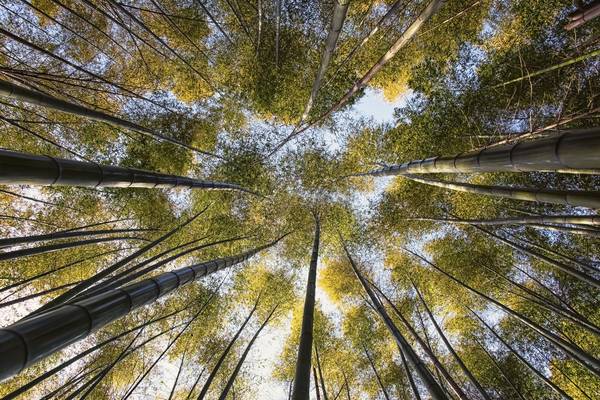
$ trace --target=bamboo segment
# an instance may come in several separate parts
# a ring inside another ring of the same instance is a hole
[[[132,168],[103,165],[93,162],[85,162],[40,155],[16,152],[7,150],[0,150],[0,184],[13,185],[68,186],[95,187],[127,187],[150,188],[165,188],[184,187],[192,189],[227,190],[235,190],[248,193],[252,192],[237,185],[228,183],[208,181]]]
[[[586,225],[596,226],[600,227],[600,216],[596,215],[541,215],[537,216],[515,217],[504,217],[492,219],[449,219],[439,218],[419,217],[409,218],[409,220],[418,221],[445,222],[457,224],[493,225],[502,225],[557,224]]]
[[[366,280],[362,275],[352,258],[344,242],[342,241],[346,255],[355,274],[359,280],[363,288],[368,295],[380,316],[383,320],[386,326],[394,338],[401,351],[407,359],[410,366],[414,369],[428,391],[432,399],[439,400],[445,400],[449,398],[441,387],[435,380],[423,362],[402,334],[397,328],[382,304],[377,297]]]
[[[259,252],[274,245],[284,237],[282,237],[270,243],[237,255],[208,261],[161,274],[120,288],[109,290],[86,299],[65,304],[20,321],[0,330],[0,379],[5,379],[18,373],[25,368],[75,342],[85,338],[90,334],[111,322],[146,304],[150,303],[184,285],[203,277],[247,260]]]
[[[519,188],[515,188],[500,186],[492,186],[480,185],[458,182],[451,182],[430,178],[421,177],[412,175],[401,175],[408,179],[429,185],[439,187],[450,190],[491,196],[516,200],[547,203],[596,209],[600,209],[600,191],[558,190],[550,190]]]
[[[442,156],[410,161],[402,164],[389,166],[358,175],[383,176],[409,174],[493,172],[529,172],[533,171],[570,173],[577,174],[600,174],[600,126],[595,128],[563,131],[556,135],[549,137],[498,146],[490,147],[451,156]]]
[[[335,4],[331,24],[326,41],[325,48],[321,60],[320,66],[313,84],[312,90],[299,124],[300,125],[307,119],[312,107],[325,74],[333,55],[347,12],[349,5],[349,1],[345,0],[338,1],[335,1]]]
[[[309,399],[310,395],[310,377],[311,359],[313,343],[313,329],[316,287],[317,267],[319,251],[320,237],[320,222],[319,218],[315,213],[315,233],[306,290],[300,339],[298,347],[298,351],[292,395],[291,400],[302,400]]]

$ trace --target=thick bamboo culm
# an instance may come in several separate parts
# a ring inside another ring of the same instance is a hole
[[[237,190],[250,193],[251,192],[237,185],[228,183],[208,181],[132,168],[104,165],[97,163],[72,160],[42,155],[37,155],[6,150],[0,150],[0,184],[9,185],[73,186],[92,187],[127,187],[150,188],[164,188],[185,187],[195,189]]]
[[[277,243],[280,239],[235,256],[208,261],[161,274],[120,288],[109,290],[86,299],[65,304],[50,310],[22,320],[0,330],[0,379],[5,379],[18,373],[25,368],[75,342],[80,340],[111,322],[146,304],[151,303],[181,286],[215,272],[245,261],[257,253]]]
[[[401,164],[388,166],[359,175],[383,176],[391,175],[440,173],[506,172],[555,172],[581,174],[600,174],[600,126],[591,129],[568,130],[552,136],[533,140],[491,147],[450,156],[443,156],[414,160]]]

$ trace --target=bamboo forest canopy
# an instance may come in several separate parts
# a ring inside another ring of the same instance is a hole
[[[600,399],[600,22],[599,1],[533,0],[6,0],[0,5],[0,399],[348,399]]]

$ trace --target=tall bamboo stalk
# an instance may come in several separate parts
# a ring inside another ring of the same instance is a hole
[[[245,319],[229,342],[225,349],[224,349],[208,377],[199,394],[197,400],[203,400],[206,396],[210,387],[220,368],[233,346],[248,323],[256,310],[260,299],[260,296],[259,296],[250,312]]]
[[[118,289],[113,289],[81,301],[65,304],[20,321],[0,330],[0,352],[4,355],[0,359],[0,379],[5,379],[18,373],[25,368],[69,345],[86,337],[91,333],[111,322],[146,304],[151,303],[161,297],[190,282],[245,261],[257,253],[276,244],[282,237],[272,242],[237,255],[213,260],[167,272]]]
[[[487,400],[491,400],[491,399],[485,390],[464,363],[449,341],[441,328],[435,319],[424,298],[416,285],[412,282],[414,288],[425,309],[425,310],[436,330],[438,334],[457,363],[463,372],[474,386],[482,397]]]
[[[309,400],[310,396],[310,377],[311,359],[313,343],[313,331],[317,267],[319,253],[320,235],[320,222],[319,218],[315,213],[315,231],[314,240],[308,275],[302,321],[301,333],[299,342],[294,382],[292,396],[292,400]]]
[[[380,169],[370,171],[360,175],[383,176],[409,174],[447,173],[494,172],[514,172],[543,171],[582,174],[600,174],[600,159],[597,155],[600,151],[600,127],[586,129],[568,130],[562,131],[553,136],[515,143],[484,148],[451,156],[442,156],[413,160],[402,164],[386,166]]]
[[[411,180],[433,186],[456,191],[517,200],[574,206],[600,209],[600,191],[561,190],[516,188],[501,186],[491,186],[457,182],[451,182],[427,177],[423,177],[412,175],[401,175],[404,177]]]
[[[254,343],[262,331],[270,321],[278,306],[276,305],[271,311],[270,313],[252,337],[248,343],[238,362],[226,384],[218,400],[226,400],[229,391],[233,386],[233,384],[244,362]]]
[[[549,387],[563,398],[571,400],[572,398],[567,394],[560,388],[544,375],[539,371],[528,361],[520,354],[507,342],[488,324],[476,313],[469,309],[486,328],[514,355],[525,365]]]
[[[310,95],[298,126],[302,125],[307,118],[312,108],[322,81],[332,58],[347,12],[349,5],[349,0],[336,0],[334,3],[334,8],[329,30],[321,60],[320,66],[313,84]]]
[[[491,219],[455,219],[433,218],[417,217],[407,218],[408,220],[421,221],[446,222],[456,224],[492,225],[490,226],[503,225],[518,225],[541,224],[562,224],[581,225],[600,226],[600,216],[596,215],[540,215],[536,216],[516,217],[506,217]]]
[[[466,284],[442,269],[424,257],[405,248],[404,250],[418,258],[462,287],[500,308],[509,315],[515,318],[539,334],[565,353],[577,361],[596,376],[600,377],[600,361],[592,355],[588,353],[575,344],[567,341],[523,315],[515,311],[496,300],[484,294],[480,291]]]
[[[234,184],[200,180],[181,176],[165,174],[139,169],[106,165],[90,162],[85,162],[40,155],[36,155],[5,150],[0,150],[0,184],[11,185],[66,186],[91,187],[128,187],[151,188],[165,188],[184,187],[194,189],[235,190],[250,193],[250,191]]]
[[[112,125],[134,131],[161,141],[165,141],[188,150],[192,150],[203,155],[219,158],[221,157],[210,152],[202,150],[138,124],[116,116],[110,115],[105,112],[93,109],[74,103],[40,92],[23,87],[4,80],[0,79],[0,95],[13,99],[74,115],[81,116],[93,120],[108,123]]]
[[[393,336],[401,350],[405,355],[410,365],[417,373],[432,398],[436,400],[447,400],[448,398],[443,390],[433,377],[423,362],[410,345],[395,325],[385,309],[359,270],[351,256],[345,244],[342,240],[345,252],[352,268],[363,288],[371,300],[374,306],[387,328]]]

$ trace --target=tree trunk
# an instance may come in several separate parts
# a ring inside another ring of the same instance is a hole
[[[483,219],[455,219],[433,218],[423,218],[419,217],[413,218],[407,218],[408,220],[419,221],[447,222],[456,224],[493,225],[491,226],[502,225],[518,225],[541,224],[563,224],[600,226],[600,216],[594,215],[538,215],[540,216],[516,217],[511,217],[491,219],[489,220]]]
[[[0,80],[0,95],[17,100],[70,114],[84,117],[93,120],[103,122],[129,130],[131,130],[160,141],[165,141],[175,145],[210,157],[221,158],[220,156],[197,148],[152,130],[130,121],[96,110],[64,100],[36,91],[32,90],[16,85],[4,80]]]
[[[233,46],[233,42],[214,17],[203,3],[202,0],[195,0],[196,3],[199,4],[210,20],[217,28],[225,38],[228,41],[229,45]]]
[[[412,175],[401,175],[404,177],[413,181],[450,190],[516,200],[574,206],[596,209],[600,209],[600,193],[596,191],[562,190],[550,190],[522,188],[516,188],[501,186],[494,186],[480,185],[458,182],[451,182],[430,178],[420,177]]]
[[[181,176],[164,174],[137,169],[104,165],[93,163],[16,152],[5,150],[0,150],[0,184],[13,185],[66,186],[89,187],[93,188],[102,187],[125,187],[158,188],[186,187],[192,189],[236,190],[248,193],[254,193],[235,184],[200,180]]]
[[[136,98],[141,99],[162,108],[169,112],[173,112],[157,102],[137,94],[123,86],[113,82],[109,81],[103,77],[76,64],[71,62],[70,61],[28,41],[4,29],[0,28],[0,33],[25,46],[37,52],[42,53],[83,73],[107,84],[117,88],[131,95]],[[3,85],[1,91],[4,91],[7,87]],[[92,4],[86,0],[84,0],[88,4]]]
[[[443,270],[422,256],[409,250],[404,249],[415,256],[459,285],[467,289],[482,298],[493,304],[508,314],[516,318],[549,341],[557,347],[573,358],[595,375],[600,377],[600,361],[580,348],[576,345],[568,342],[528,318],[513,310],[496,300],[469,286]]]
[[[75,296],[83,292],[93,285],[98,283],[101,279],[105,278],[133,260],[146,253],[179,231],[192,222],[206,211],[207,207],[183,223],[177,226],[157,239],[131,254],[121,259],[107,268],[84,280],[84,281],[60,296],[47,303],[32,313],[35,314],[45,311],[75,298]]]
[[[375,295],[362,275],[355,264],[342,238],[343,246],[351,266],[354,272],[373,304],[376,310],[384,322],[386,326],[396,341],[402,352],[404,353],[412,367],[416,370],[424,385],[427,389],[434,400],[447,400],[448,398],[443,390],[435,380],[423,362],[402,335],[389,316],[383,305]]]
[[[464,363],[447,338],[435,319],[425,300],[417,287],[413,281],[413,287],[424,307],[426,312],[435,328],[438,334],[441,338],[449,352],[450,352],[457,363],[465,375],[474,386],[482,397],[487,400],[491,400],[491,399],[485,390]]]
[[[369,32],[365,35],[361,41],[357,43],[338,65],[334,72],[332,78],[323,86],[327,86],[335,77],[335,76],[342,66],[346,64],[354,55],[357,51],[361,49],[367,42],[379,32],[380,28],[398,12],[402,6],[406,7],[407,3],[402,0],[396,0],[388,10],[377,22]]]
[[[513,239],[517,239],[539,249],[554,255],[565,259],[577,265],[583,269],[593,273],[599,272],[599,269],[587,263],[582,262],[577,259],[544,246],[540,244],[526,239],[522,237],[517,238],[516,236],[505,230],[501,230]]]
[[[415,329],[388,297],[374,284],[370,282],[370,285],[377,290],[377,291],[391,307],[417,342],[432,361],[436,368],[448,383],[457,396],[462,399],[467,397],[462,389],[439,360],[437,356],[434,353],[432,348],[420,337]]]
[[[120,233],[145,232],[154,231],[154,229],[131,228],[129,229],[109,229],[101,230],[79,231],[68,230],[45,234],[15,237],[0,239],[0,247],[4,247],[13,246],[17,244],[60,239],[74,237],[99,235]]]
[[[149,266],[141,270],[136,271],[138,265],[135,266],[111,277],[99,285],[94,286],[90,291],[77,297],[81,299],[97,294],[102,291],[122,286],[131,282],[135,279],[156,270],[172,261],[184,256],[192,252],[220,244],[244,239],[248,237],[235,237],[237,238],[226,239],[194,247],[174,255]]]
[[[319,380],[320,380],[323,393],[324,400],[328,400],[325,381],[323,375],[322,370],[318,348],[316,342],[314,346],[317,364],[317,368],[319,376]]]
[[[346,375],[344,371],[342,369],[342,373],[344,378],[344,382],[346,389],[347,400],[351,400],[351,393],[349,383]]]
[[[260,295],[250,312],[244,321],[235,334],[231,339],[227,346],[222,353],[207,379],[197,399],[202,400],[206,397],[211,384],[228,354],[238,338],[253,315],[258,305],[260,299]]]
[[[363,349],[371,367],[374,373],[379,386],[383,393],[386,400],[390,400],[390,398],[378,372],[372,359],[367,349],[363,345]]]
[[[191,397],[203,374],[206,369],[206,366],[204,366],[198,375],[187,395],[185,400],[189,400]],[[211,362],[215,355],[213,352],[209,357],[205,364],[207,364]]]
[[[407,162],[402,164],[389,166],[368,172],[362,175],[381,176],[412,174],[445,173],[500,172],[527,172],[542,171],[580,174],[584,173],[595,174],[600,173],[600,161],[597,156],[600,149],[600,142],[599,127],[589,129],[567,130],[552,136],[528,141],[482,149],[450,156],[434,157]]]
[[[544,375],[540,372],[532,365],[511,346],[489,325],[476,313],[474,311],[470,310],[489,331],[514,355],[524,364],[537,376],[548,386],[554,391],[562,397],[566,399],[573,399],[565,393],[562,389],[557,386]]]
[[[0,192],[30,201],[43,204],[48,205],[59,208],[63,208],[79,212],[82,211],[68,206],[54,203],[24,195],[20,194],[10,191],[4,189],[0,189]],[[118,221],[113,221],[116,222]]]
[[[312,367],[313,374],[315,385],[316,399],[319,400],[321,400],[319,385],[319,381],[316,369],[313,365]]]
[[[144,330],[141,328],[134,337],[112,362],[104,368],[95,376],[89,381],[89,385],[86,390],[81,396],[78,400],[84,400],[94,389],[119,362],[124,358],[126,354],[136,341]],[[78,390],[73,392],[66,400],[73,398],[79,395],[82,388]]]
[[[279,61],[280,39],[281,19],[281,15],[282,1],[284,0],[275,0],[276,6],[276,15],[275,30],[276,28],[275,35],[275,60],[276,68],[280,67],[279,66]]]
[[[415,400],[421,400],[421,398],[418,389],[416,385],[409,367],[405,356],[404,353],[400,347],[398,345],[398,348],[403,366],[404,370],[412,390],[414,397]]]
[[[276,310],[278,306],[275,306],[262,324],[248,343],[234,370],[226,384],[218,400],[226,400],[229,391],[232,387],[235,380],[244,362],[254,343],[264,328],[268,323],[272,317]]]
[[[0,359],[0,378],[4,379],[14,375],[43,358],[73,343],[86,337],[91,333],[137,308],[154,301],[181,286],[205,276],[245,261],[257,253],[276,244],[280,239],[235,256],[217,259],[167,272],[118,289],[113,289],[81,301],[65,304],[20,321],[0,330],[0,348],[5,356]]]
[[[313,246],[308,275],[301,332],[299,343],[292,397],[292,400],[309,400],[310,396],[310,377],[311,359],[313,343],[313,330],[315,298],[318,256],[319,256],[320,232],[320,222],[319,217],[315,214],[315,233]]]
[[[309,98],[298,126],[301,126],[307,118],[312,108],[322,81],[325,75],[327,69],[333,56],[337,42],[345,20],[349,4],[349,0],[335,0],[334,4],[334,9],[328,34],[319,69],[315,78]]]
[[[500,373],[500,374],[513,390],[517,395],[520,400],[526,400],[519,390],[517,388],[514,383],[510,380],[506,374],[498,363],[486,348],[475,338],[473,338],[478,345],[484,352],[492,362],[496,368]]]
[[[19,286],[24,285],[32,281],[59,271],[64,269],[81,263],[87,261],[110,254],[131,249],[129,248],[125,249],[116,249],[92,255],[92,256],[77,260],[66,264],[54,269],[34,275],[34,276],[15,282],[1,288],[0,289],[0,293],[1,293]]]
[[[169,395],[168,400],[172,400],[175,393],[176,388],[182,371],[185,358],[185,353],[181,356],[181,361],[171,390]]]
[[[263,11],[262,0],[257,0],[257,16],[258,20],[257,25],[257,29],[256,50],[256,57],[258,58],[259,55],[259,51],[261,43],[262,33],[263,15]]]
[[[130,240],[145,241],[146,239],[137,237],[121,236],[112,237],[89,239],[85,240],[68,242],[53,244],[21,249],[0,253],[0,261],[4,261],[9,260],[41,254],[53,252],[60,250],[108,242]]]
[[[212,292],[209,296],[207,300],[203,303],[199,310],[188,320],[180,331],[170,340],[165,348],[157,358],[153,362],[150,366],[127,392],[123,397],[122,400],[128,399],[135,390],[151,371],[158,363],[167,353],[170,349],[185,332],[189,327],[202,313],[210,303],[214,297],[217,292]]]
[[[556,313],[565,318],[569,319],[580,327],[600,336],[600,328],[583,316],[577,312],[569,309],[566,309],[549,301],[538,293],[517,282],[516,282],[500,273],[489,267],[483,266],[501,279],[525,292],[528,295],[524,295],[520,293],[509,291],[515,295],[533,303],[545,309]]]
[[[189,304],[179,310],[143,323],[121,333],[113,336],[79,353],[32,380],[30,380],[24,385],[6,395],[2,400],[11,400],[20,396],[40,383],[81,359],[129,334],[150,325],[178,314],[186,310],[189,306]]]
[[[526,248],[516,243],[502,237],[492,232],[472,224],[472,226],[476,229],[501,242],[529,256],[536,258],[545,262],[561,271],[578,279],[596,288],[600,288],[600,281],[589,275],[581,272],[570,266],[550,258],[534,251]]]

